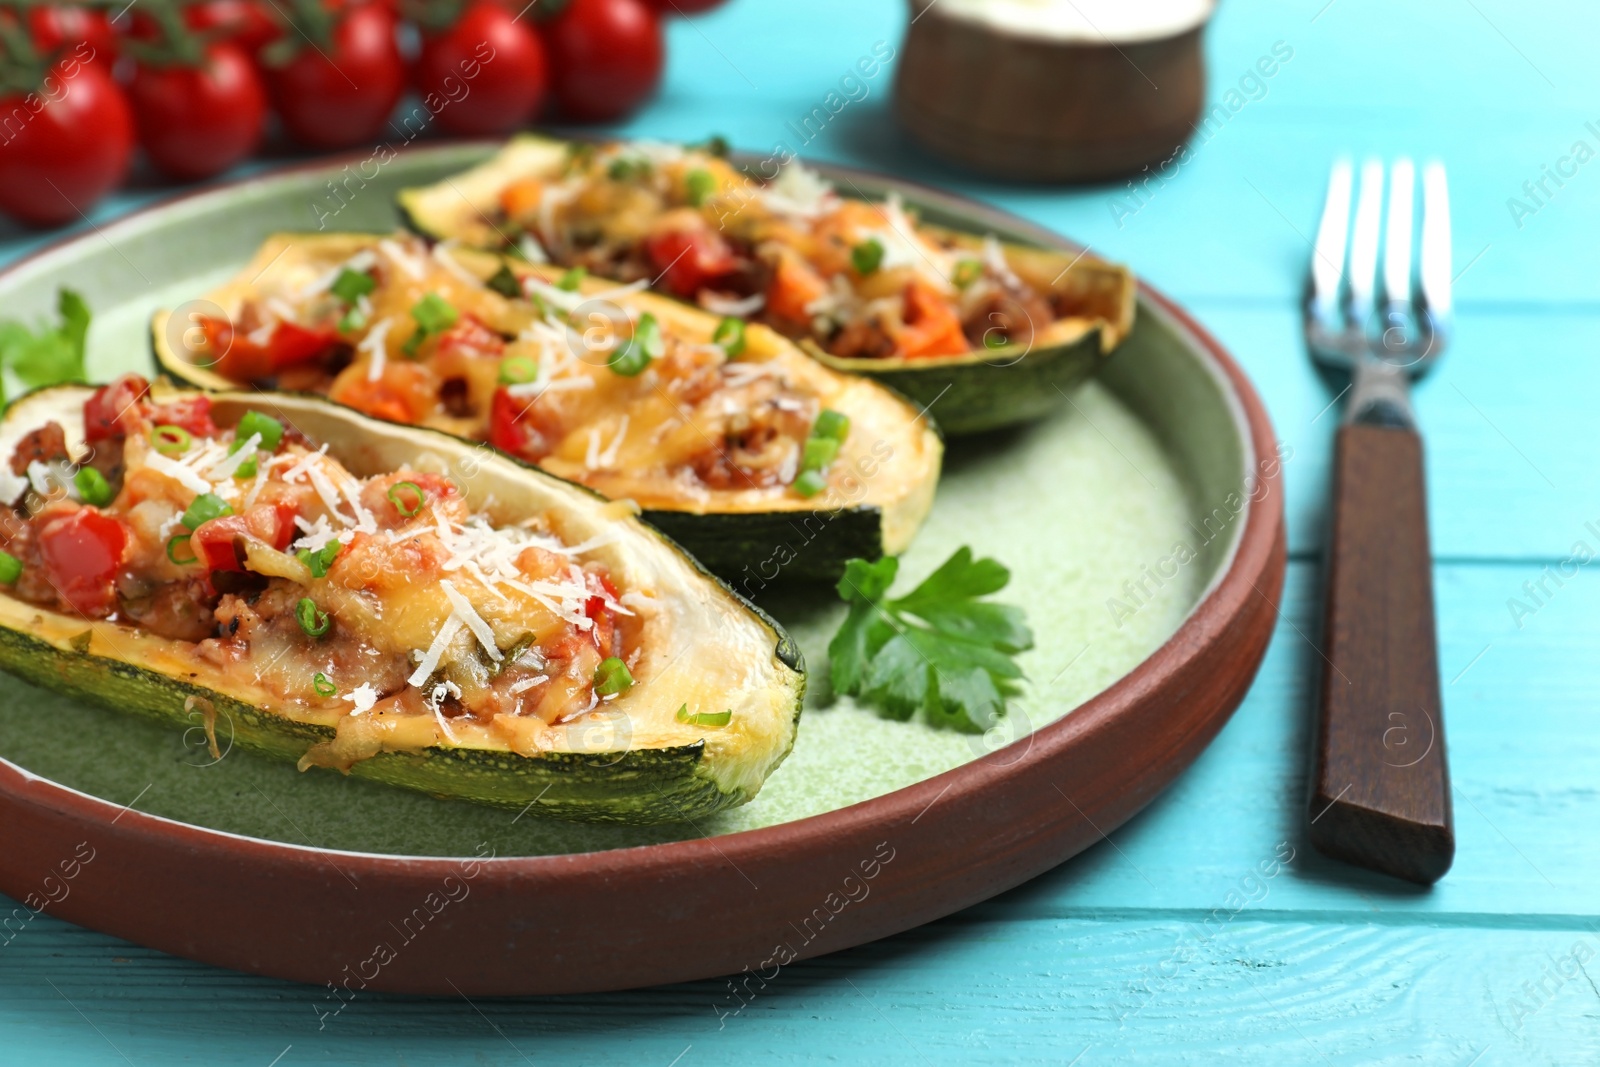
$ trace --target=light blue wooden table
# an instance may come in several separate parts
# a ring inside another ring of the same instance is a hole
[[[803,151],[942,183],[1022,212],[1127,263],[1195,311],[1251,372],[1294,456],[1287,468],[1291,553],[1283,623],[1249,699],[1197,765],[1107,844],[994,901],[885,942],[792,967],[741,1011],[718,980],[609,996],[488,1003],[363,996],[319,1031],[317,990],[211,969],[42,917],[0,952],[0,1064],[625,1064],[652,1067],[739,1062],[935,1063],[1594,1064],[1600,1056],[1600,766],[1600,577],[1584,567],[1547,579],[1577,548],[1600,553],[1600,465],[1593,460],[1600,395],[1600,162],[1589,162],[1533,200],[1523,189],[1582,143],[1600,151],[1600,12],[1587,0],[1224,0],[1207,45],[1217,99],[1281,41],[1294,53],[1144,206],[1115,207],[1116,188],[1021,192],[962,179],[907,148],[889,120],[887,72]],[[1436,155],[1451,167],[1460,312],[1454,348],[1418,398],[1427,441],[1442,668],[1455,786],[1458,850],[1455,868],[1429,892],[1325,861],[1306,845],[1301,814],[1317,613],[1317,558],[1334,415],[1300,348],[1296,300],[1329,160],[1336,152]],[[720,131],[750,149],[797,141],[791,129],[877,40],[899,45],[905,14],[889,0],[736,1],[714,16],[674,26],[666,91],[624,132],[679,139]],[[104,219],[144,201],[128,195],[103,208]],[[33,241],[11,235],[0,256],[21,255]]]

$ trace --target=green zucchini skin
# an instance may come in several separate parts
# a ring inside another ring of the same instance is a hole
[[[572,821],[645,825],[693,821],[753,799],[761,784],[721,786],[703,738],[686,744],[626,748],[619,752],[549,752],[527,757],[512,751],[438,745],[418,750],[385,751],[354,763],[350,775],[425,793],[447,800],[462,800]],[[0,618],[0,669],[35,685],[188,731],[210,714],[216,739],[277,759],[296,763],[312,746],[335,739],[334,728],[300,721],[177,676],[90,650],[109,642],[92,630],[109,624],[83,621],[83,632],[58,642],[44,639],[29,630],[60,626],[59,615],[9,598],[0,590],[11,619]],[[658,530],[642,525],[638,533],[672,552],[697,579],[723,593],[760,622],[776,660],[795,674],[785,691],[785,707],[790,707],[787,745],[770,763],[773,769],[791,752],[806,690],[805,663],[797,643],[771,615],[750,602]],[[378,422],[311,394],[249,394],[271,413],[306,406],[324,409],[358,425]],[[379,423],[441,450],[471,446],[438,430]],[[598,503],[605,498],[508,455],[505,459],[528,474]],[[69,385],[45,387],[16,398],[5,417],[52,392],[85,388]],[[221,400],[246,397],[222,393]]]
[[[741,790],[725,792],[702,773],[703,742],[663,749],[632,749],[620,754],[553,753],[533,759],[508,752],[435,747],[420,751],[385,752],[353,765],[351,775],[451,799],[466,800],[520,811],[534,804],[541,815],[577,821],[652,824],[697,819],[751,799]],[[312,745],[333,739],[333,729],[288,719],[221,693],[114,659],[61,648],[18,631],[0,627],[0,669],[41,687],[88,700],[117,711],[130,711],[163,725],[192,730],[207,701],[214,712],[218,738],[280,760],[296,761]]]
[[[807,344],[807,353],[831,369],[864,377],[897,391],[938,420],[939,429],[947,436],[964,436],[1031,422],[1050,415],[1068,403],[1073,390],[1096,373],[1109,356],[1103,347],[1101,333],[1097,328],[1069,342],[1038,348],[1021,355],[1009,354],[1006,349],[996,349],[987,359],[954,361],[841,359]]]
[[[883,512],[876,506],[864,505],[831,510],[701,514],[664,510],[645,510],[640,517],[686,549],[711,572],[747,600],[760,594],[767,586],[802,580],[837,581],[850,558],[877,560],[884,555]]]

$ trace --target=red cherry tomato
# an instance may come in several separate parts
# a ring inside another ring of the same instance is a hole
[[[721,6],[727,0],[645,0],[652,8],[663,16],[682,15],[691,15],[705,12]]]
[[[188,6],[184,11],[185,21],[189,28],[196,31],[217,31],[222,39],[238,45],[253,56],[266,46],[280,38],[284,32],[278,21],[273,17],[270,5],[249,0],[209,0]]]
[[[738,264],[729,245],[717,233],[682,230],[676,230],[654,235],[646,241],[646,250],[657,271],[661,273],[661,284],[678,297],[691,298],[711,283],[733,271]]]
[[[99,387],[84,404],[85,440],[90,443],[108,439],[125,437],[130,426],[136,425],[140,412],[139,403],[149,392],[149,383],[138,374],[126,374],[106,385]]]
[[[165,174],[179,180],[198,180],[216,175],[253,154],[261,141],[266,112],[266,95],[254,65],[242,47],[220,41],[206,47],[203,67],[139,65],[128,88],[142,145],[153,163]]]
[[[544,47],[530,23],[493,0],[474,0],[459,20],[446,31],[425,38],[415,66],[415,87],[442,130],[469,136],[506,134],[525,125],[537,112],[544,99],[548,81]]]
[[[35,45],[44,56],[71,54],[81,62],[99,66],[109,74],[118,54],[118,39],[106,12],[76,7],[39,5],[28,10],[28,25]]]
[[[52,67],[39,91],[31,94],[0,97],[0,115],[11,116],[18,129],[0,140],[0,211],[36,227],[76,221],[125,177],[133,144],[133,122],[130,108],[120,89],[102,69],[67,56]]]
[[[546,41],[552,69],[554,94],[565,116],[580,121],[612,121],[631,113],[655,92],[661,79],[664,47],[658,15],[640,0],[572,0],[546,26]]]
[[[81,614],[98,617],[107,615],[116,605],[115,580],[130,541],[128,529],[120,520],[103,514],[97,508],[85,507],[66,515],[47,521],[41,529],[39,546],[48,579],[63,600]]]
[[[337,20],[331,50],[304,46],[283,66],[268,68],[268,81],[276,108],[289,134],[300,143],[313,148],[341,148],[372,140],[383,130],[405,86],[405,65],[396,41],[396,19],[383,4],[366,4],[346,9]]]

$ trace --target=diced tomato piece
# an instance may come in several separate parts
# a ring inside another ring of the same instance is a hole
[[[966,353],[970,348],[956,310],[939,291],[919,279],[908,284],[905,294],[905,327],[897,332],[895,339],[902,355],[909,357],[925,357]]]
[[[827,293],[828,285],[821,275],[796,254],[786,254],[779,259],[767,292],[766,308],[772,315],[796,324],[810,323],[812,316],[807,306]]]
[[[608,600],[615,601],[619,595],[617,589],[605,575],[586,571],[586,585],[597,594],[589,597],[585,605],[585,614],[593,623],[590,633],[596,648],[604,656],[616,655],[616,623],[614,615],[607,606]]]
[[[149,411],[148,418],[153,425],[171,425],[181,427],[197,437],[214,437],[219,431],[211,416],[211,398],[204,396],[176,400],[171,403],[155,406]]]
[[[439,335],[435,350],[439,356],[455,351],[468,355],[497,357],[503,353],[505,346],[504,338],[469,313],[461,317],[455,325]]]
[[[420,421],[433,407],[436,401],[436,389],[430,371],[420,364],[407,361],[389,360],[377,380],[369,379],[367,370],[352,366],[341,374],[330,393],[330,399],[354,408],[374,417],[393,422],[411,424]]]
[[[507,218],[514,220],[520,220],[534,215],[538,210],[542,200],[544,185],[539,179],[527,178],[510,183],[501,193],[501,206]]]
[[[289,322],[277,322],[266,344],[258,344],[247,335],[235,330],[230,321],[203,317],[200,322],[215,369],[225,376],[238,381],[254,381],[267,378],[286,368],[309,362],[327,353],[340,339],[334,328],[315,329]]]
[[[132,430],[136,430],[141,413],[139,403],[149,392],[149,381],[136,374],[127,374],[96,390],[85,404],[84,413],[86,440],[91,443],[105,439],[125,437]]]
[[[555,433],[537,399],[530,400],[515,396],[504,386],[495,392],[491,408],[489,440],[494,447],[522,459],[536,462],[548,454],[555,445]]]
[[[74,610],[91,617],[103,617],[109,614],[117,605],[115,582],[130,542],[129,530],[124,523],[91,507],[84,507],[69,514],[48,520],[40,531],[39,548],[48,579],[63,601]]]
[[[295,519],[299,509],[291,502],[281,501],[274,504],[263,504],[240,514],[225,515],[201,524],[191,537],[192,550],[208,571],[244,571],[240,541],[251,538],[284,552],[295,538]]]
[[[673,230],[651,236],[646,243],[646,250],[656,270],[661,273],[661,282],[667,290],[680,297],[692,298],[702,289],[733,272],[739,265],[731,247],[716,233],[709,231]]]

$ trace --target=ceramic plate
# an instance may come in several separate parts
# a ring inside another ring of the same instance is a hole
[[[55,915],[156,948],[233,968],[339,987],[483,995],[594,991],[770,968],[904,930],[996,894],[1067,859],[1134,815],[1192,761],[1240,701],[1267,646],[1285,568],[1281,496],[1271,425],[1247,380],[1215,342],[1164,297],[1142,286],[1136,328],[1102,373],[1053,418],[1022,429],[951,442],[933,514],[902,563],[902,575],[921,577],[964,543],[1012,568],[1006,599],[1025,605],[1038,642],[1021,660],[1030,680],[1002,726],[981,737],[888,720],[826,692],[826,642],[844,613],[830,591],[762,591],[761,599],[803,646],[813,681],[793,754],[750,805],[695,824],[645,828],[581,826],[434,799],[322,771],[306,773],[230,748],[226,723],[217,725],[222,759],[210,755],[202,727],[177,731],[12,682],[0,710],[0,891]],[[89,364],[93,378],[153,369],[145,331],[150,312],[199,296],[236,271],[268,233],[286,229],[392,229],[395,190],[440,179],[484,158],[492,146],[452,145],[407,152],[382,165],[359,156],[270,174],[162,204],[46,249],[0,273],[0,308],[23,319],[48,314],[61,284],[82,291],[95,312]],[[941,223],[1076,250],[1072,244],[995,210],[877,175],[832,169],[872,197],[893,189]]]

